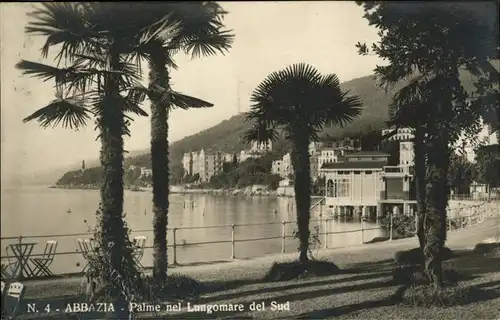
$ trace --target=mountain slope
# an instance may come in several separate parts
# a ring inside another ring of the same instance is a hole
[[[361,115],[351,123],[342,128],[336,127],[325,128],[323,131],[323,136],[328,136],[332,138],[342,138],[348,136],[357,136],[375,130],[379,130],[383,128],[388,118],[388,113],[389,105],[395,92],[403,86],[403,82],[386,92],[377,86],[377,82],[372,75],[360,78],[354,79],[341,84],[341,88],[348,91],[352,94],[359,95],[363,102],[363,110]],[[245,121],[245,114],[239,114],[223,121],[217,125],[172,143],[170,146],[170,155],[171,165],[177,167],[181,165],[182,157],[185,152],[195,151],[202,149],[215,149],[227,152],[238,152],[248,147],[241,143],[240,139],[244,132],[250,128],[251,124]],[[126,161],[126,165],[134,164],[135,165],[150,166],[150,154],[135,155],[141,151],[131,152],[132,157],[127,157]],[[461,76],[464,87],[470,91],[473,87],[472,78],[469,74],[464,72]],[[284,149],[287,144],[283,141],[279,141],[274,145],[279,149]]]

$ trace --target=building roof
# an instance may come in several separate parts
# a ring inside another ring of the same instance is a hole
[[[344,157],[352,157],[369,156],[380,156],[389,157],[390,155],[386,153],[379,151],[360,151],[358,152],[345,154]]]
[[[385,161],[353,161],[351,162],[344,162],[326,163],[320,168],[323,169],[331,169],[335,170],[344,169],[381,169],[388,163]]]

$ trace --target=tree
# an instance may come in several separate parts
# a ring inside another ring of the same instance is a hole
[[[384,85],[393,85],[403,80],[410,81],[394,96],[394,102],[400,110],[426,106],[426,117],[416,117],[412,127],[418,130],[419,140],[418,145],[424,138],[426,142],[425,191],[425,246],[424,250],[426,270],[435,285],[442,287],[441,251],[446,239],[446,210],[449,189],[447,178],[449,166],[450,148],[458,138],[462,128],[468,129],[470,134],[477,131],[478,119],[484,109],[480,103],[469,103],[469,96],[462,86],[459,79],[459,69],[465,68],[473,73],[497,77],[498,73],[489,62],[491,58],[498,58],[498,39],[494,36],[497,25],[495,3],[483,3],[477,6],[464,3],[425,3],[357,2],[364,6],[365,16],[369,23],[379,29],[380,41],[372,46],[373,52],[390,63],[386,66],[377,66],[375,72]],[[422,165],[415,170],[419,180],[423,179]],[[358,43],[358,47],[363,54],[368,52],[366,45]],[[417,182],[417,194],[423,191],[422,181]],[[413,113],[406,110],[401,112],[407,115]]]
[[[168,26],[167,21],[175,23],[176,27],[165,35],[166,29],[159,33],[154,34],[137,31],[142,34],[138,48],[137,54],[148,60],[149,68],[149,88],[137,88],[136,93],[144,100],[146,91],[151,103],[151,158],[153,174],[153,220],[154,235],[153,254],[154,258],[153,269],[153,276],[157,282],[164,283],[166,279],[168,261],[167,256],[167,241],[169,178],[168,119],[170,111],[175,107],[183,109],[213,107],[211,103],[195,98],[173,92],[170,87],[169,67],[177,68],[172,58],[178,51],[183,50],[195,57],[203,55],[213,55],[218,51],[223,52],[229,48],[232,42],[233,36],[227,31],[222,30],[221,16],[226,13],[214,2],[191,2],[187,3],[171,2],[167,2],[160,4],[144,4],[141,10],[141,16],[150,17],[152,23],[160,21]]]
[[[491,190],[492,187],[500,187],[500,147],[497,143],[497,145],[481,146],[476,151],[476,175],[478,182],[486,184],[488,187],[488,201],[490,200]]]
[[[104,251],[110,258],[110,264],[102,266],[102,281],[116,299],[116,307],[120,317],[126,317],[121,310],[127,311],[125,295],[113,280],[112,275],[119,274],[122,278],[135,277],[124,273],[134,265],[130,243],[123,219],[124,170],[123,165],[123,135],[129,135],[128,125],[131,119],[127,114],[148,115],[139,106],[140,101],[128,94],[133,88],[139,85],[140,73],[136,65],[130,62],[131,44],[136,44],[130,39],[138,37],[133,31],[140,26],[146,34],[159,32],[157,25],[139,21],[130,22],[131,13],[137,10],[137,3],[118,6],[107,3],[74,4],[70,3],[44,4],[31,15],[35,19],[25,28],[28,34],[43,35],[46,39],[41,53],[46,57],[50,48],[57,46],[61,49],[56,57],[58,64],[62,63],[65,67],[61,68],[23,60],[16,66],[25,73],[46,81],[51,79],[56,81],[56,100],[24,119],[25,122],[36,120],[44,127],[61,124],[65,127],[78,129],[94,116],[101,144],[100,160],[102,169],[101,204],[102,214],[100,224],[102,239],[97,239]]]
[[[271,73],[254,91],[251,96],[252,105],[246,119],[255,125],[245,134],[244,141],[275,141],[279,136],[277,129],[284,131],[286,137],[292,144],[291,158],[293,164],[295,197],[297,209],[297,220],[300,245],[300,252],[299,261],[304,262],[308,261],[310,206],[311,187],[309,155],[309,142],[319,140],[318,134],[324,126],[341,126],[350,122],[361,113],[361,103],[359,98],[355,96],[348,96],[348,92],[344,92],[340,89],[338,76],[332,74],[322,75],[312,66],[302,63],[289,66],[283,70]]]
[[[452,154],[451,158],[450,167],[448,173],[448,182],[454,193],[461,194],[469,194],[469,188],[472,182],[474,172],[474,168],[473,164],[468,161],[465,155]]]

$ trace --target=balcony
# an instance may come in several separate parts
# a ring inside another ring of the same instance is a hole
[[[393,177],[404,177],[406,176],[410,177],[412,176],[410,172],[410,167],[406,166],[384,166],[384,176],[388,178]]]

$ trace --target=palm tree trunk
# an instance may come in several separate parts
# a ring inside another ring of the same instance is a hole
[[[113,271],[123,275],[126,264],[133,263],[131,252],[125,248],[128,235],[125,231],[123,217],[124,178],[123,157],[124,150],[123,129],[125,125],[123,109],[119,97],[119,84],[113,77],[108,75],[105,80],[104,87],[104,106],[100,117],[101,125],[101,149],[100,160],[103,171],[103,179],[100,192],[102,205],[102,240],[101,238],[104,254],[110,258],[110,265],[104,265],[103,282],[108,288],[112,288],[113,295],[116,299],[115,302],[116,314],[110,316],[123,318],[128,316],[126,299],[116,285],[110,281]],[[119,54],[111,54],[110,65],[112,70],[119,70]]]
[[[425,133],[424,128],[420,126],[417,126],[415,132],[414,148],[415,156],[415,168],[416,190],[417,212],[417,235],[419,242],[420,247],[423,253],[425,245],[425,235],[424,224],[426,212],[425,193],[425,177],[426,173],[425,152],[425,147],[424,143]]]
[[[425,220],[426,242],[424,249],[425,263],[426,270],[429,277],[434,284],[439,287],[443,286],[441,253],[446,240],[446,210],[449,194],[449,187],[447,179],[450,153],[448,143],[448,133],[446,128],[441,128],[439,134],[429,143],[427,157],[428,157],[426,179],[426,215]]]
[[[169,101],[165,101],[165,97],[157,96],[151,98],[151,155],[153,179],[153,226],[154,232],[153,255],[154,260],[153,265],[153,277],[157,283],[164,283],[167,277],[168,258],[167,245],[167,232],[169,200],[169,180],[168,127],[168,117]],[[167,89],[169,88],[168,71],[166,67],[166,57],[163,49],[160,45],[157,49],[152,52],[150,61],[149,86],[152,91],[155,86]]]
[[[300,137],[294,141],[292,156],[294,175],[294,187],[297,215],[297,223],[300,245],[300,250],[299,261],[304,262],[308,261],[309,237],[310,205],[311,201],[310,197],[311,193],[310,164],[308,147],[309,143],[306,133],[305,137]]]

